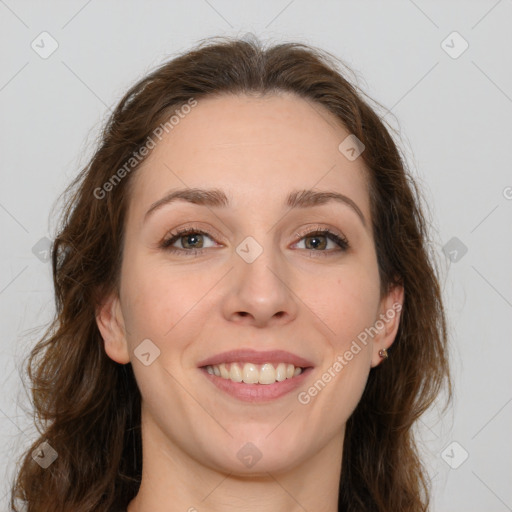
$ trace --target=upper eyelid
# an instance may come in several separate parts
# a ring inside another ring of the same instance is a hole
[[[342,231],[338,229],[324,225],[318,224],[313,226],[306,228],[302,230],[296,230],[294,235],[302,237],[317,233],[323,234],[321,232],[327,231],[344,239],[346,239],[346,237]]]
[[[191,226],[189,227],[184,227],[173,230],[168,231],[164,237],[164,240],[180,235],[183,235],[189,233],[197,233],[204,234],[211,237],[216,236],[214,237],[223,238],[215,233],[211,233],[206,227],[205,229],[198,227]],[[328,227],[319,225],[310,228],[306,228],[302,230],[293,230],[293,235],[302,237],[320,232],[328,231],[341,237],[346,237],[341,231]]]

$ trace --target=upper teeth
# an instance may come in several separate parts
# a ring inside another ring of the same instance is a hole
[[[259,365],[251,363],[230,363],[232,364],[224,363],[217,365],[209,365],[205,368],[208,373],[225,379],[229,379],[235,382],[270,384],[300,375],[303,369],[300,367],[296,367],[292,364],[280,363],[275,367],[270,363]]]

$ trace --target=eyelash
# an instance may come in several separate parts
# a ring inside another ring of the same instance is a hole
[[[213,238],[209,233],[199,229],[195,229],[191,227],[179,229],[169,234],[169,238],[163,240],[160,245],[161,248],[172,253],[185,254],[188,256],[192,256],[203,253],[208,248],[192,249],[183,249],[172,247],[173,243],[185,235],[194,234],[206,235],[211,238]],[[300,237],[298,241],[302,240],[303,238],[310,237],[314,235],[325,236],[336,244],[341,248],[333,252],[337,253],[341,251],[345,252],[350,246],[347,239],[343,235],[339,235],[326,228],[317,228],[312,230],[296,234]],[[318,251],[313,249],[304,249],[320,256],[329,256],[333,254],[332,250],[327,251],[323,250]]]

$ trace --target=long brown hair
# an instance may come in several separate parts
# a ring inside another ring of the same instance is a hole
[[[298,43],[285,43],[266,47],[256,40],[214,38],[169,61],[134,85],[124,96],[108,120],[93,158],[68,188],[59,231],[53,243],[52,263],[57,315],[29,356],[27,368],[32,390],[35,418],[41,436],[23,455],[11,497],[12,510],[18,511],[18,501],[25,503],[27,512],[81,512],[123,510],[137,493],[141,479],[142,452],[140,424],[141,399],[130,363],[122,366],[107,357],[95,319],[97,306],[108,293],[118,289],[125,214],[130,195],[129,184],[138,164],[126,167],[160,125],[191,100],[215,94],[264,94],[279,91],[292,92],[327,108],[366,146],[361,156],[368,169],[372,224],[383,295],[394,284],[401,283],[406,291],[399,329],[387,361],[371,371],[361,400],[346,426],[339,496],[339,510],[347,512],[418,512],[428,510],[429,494],[428,478],[420,460],[412,428],[418,418],[431,405],[444,384],[451,399],[451,386],[447,356],[447,330],[436,263],[429,247],[428,223],[418,188],[405,166],[405,160],[382,120],[369,105],[370,99],[344,77],[343,63],[325,51]],[[46,470],[34,461],[32,453],[44,440],[59,454]]]

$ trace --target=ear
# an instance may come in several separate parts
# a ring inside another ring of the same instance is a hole
[[[111,359],[121,364],[125,364],[130,362],[129,352],[124,321],[119,299],[116,293],[112,293],[106,300],[101,303],[96,312],[96,322],[104,342],[105,351]]]
[[[399,327],[401,312],[403,306],[404,294],[404,288],[400,285],[395,285],[385,297],[381,301],[379,309],[379,313],[375,321],[375,326],[379,332],[373,337],[373,350],[372,354],[371,367],[377,367],[384,359],[379,355],[379,351],[383,349],[388,349],[394,341]]]

